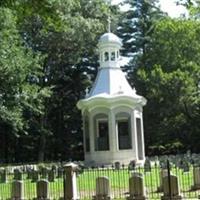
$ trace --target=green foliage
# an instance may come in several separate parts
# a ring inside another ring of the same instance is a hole
[[[141,66],[141,67],[134,76],[136,87],[148,100],[148,106],[145,108],[146,112],[146,119],[152,119],[146,122],[147,146],[148,143],[166,146],[167,142],[172,146],[168,145],[168,152],[175,152],[182,149],[191,149],[194,151],[199,151],[197,142],[193,140],[198,132],[200,131],[199,122],[199,90],[200,70],[199,63],[200,65],[199,54],[200,50],[199,31],[199,22],[191,20],[178,20],[166,19],[157,23],[152,39],[151,47],[148,53],[149,63],[148,61],[148,66]],[[179,146],[175,145],[178,141]],[[174,145],[178,147],[174,149]]]
[[[123,40],[123,47],[122,52],[124,56],[127,56],[131,58],[131,64],[128,65],[127,69],[128,71],[132,71],[137,67],[141,65],[146,65],[146,51],[148,50],[150,41],[151,41],[151,36],[153,32],[155,24],[155,22],[161,19],[164,15],[159,9],[157,6],[158,1],[152,0],[148,1],[144,0],[139,0],[135,1],[129,0],[127,0],[123,3],[131,8],[126,12],[122,13],[121,18],[118,29],[118,33],[119,35]]]
[[[28,119],[24,117],[24,113],[28,111],[28,112],[40,115],[43,113],[44,109],[43,102],[45,98],[49,96],[49,90],[46,88],[41,89],[38,83],[41,76],[42,76],[41,63],[44,59],[38,54],[36,54],[29,48],[24,47],[23,42],[20,36],[17,28],[16,17],[14,13],[11,9],[7,8],[0,8],[0,83],[0,123],[2,147],[8,146],[10,149],[10,143],[21,136],[23,134],[28,134]],[[5,153],[6,154],[11,153],[4,149],[4,157],[6,157]],[[10,142],[9,144],[8,139]]]
[[[27,73],[31,74],[27,79],[27,83],[22,85],[25,91],[22,92],[25,101],[16,104],[16,109],[20,110],[19,117],[21,124],[21,132],[30,133],[26,136],[22,136],[14,142],[16,144],[10,144],[12,151],[18,152],[16,147],[14,151],[14,146],[20,145],[24,148],[20,150],[20,159],[30,159],[26,154],[34,155],[31,159],[36,160],[38,158],[39,160],[50,159],[68,159],[70,158],[79,159],[83,156],[82,149],[81,115],[76,106],[77,101],[85,95],[84,89],[90,86],[91,80],[94,79],[97,70],[98,62],[96,48],[98,37],[106,30],[108,14],[117,12],[116,6],[110,8],[103,0],[85,1],[87,0],[65,1],[57,1],[51,0],[37,1],[28,1],[24,0],[8,1],[1,2],[0,6],[4,9],[8,9],[14,14],[16,34],[20,41],[22,48],[25,52],[21,56],[20,62],[25,62],[16,68],[20,71],[11,71],[16,76],[22,76],[27,77]],[[13,33],[9,32],[10,37],[13,37]],[[7,21],[5,25],[11,27]],[[10,87],[14,89],[14,82]],[[22,70],[31,69],[31,72]],[[4,134],[9,134],[7,129]],[[12,59],[6,59],[8,63]],[[13,51],[18,51],[18,47]],[[6,141],[3,137],[1,141]],[[23,99],[20,95],[20,101]]]

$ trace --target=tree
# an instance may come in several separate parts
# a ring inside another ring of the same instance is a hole
[[[118,29],[118,35],[123,39],[123,45],[122,54],[130,58],[130,63],[126,66],[126,70],[132,74],[133,70],[138,67],[143,66],[147,66],[146,51],[148,50],[150,41],[151,41],[151,36],[153,32],[156,21],[160,20],[164,15],[157,6],[158,2],[154,0],[147,1],[145,0],[139,0],[135,1],[129,0],[123,1],[130,9],[122,14]]]
[[[83,0],[67,2],[61,1],[52,1],[51,4],[45,4],[51,12],[50,16],[46,15],[42,10],[38,10],[35,4],[36,8],[32,8],[30,2],[26,2],[19,7],[20,14],[20,7],[24,6],[27,11],[23,17],[19,16],[18,21],[21,35],[26,45],[31,48],[36,52],[46,55],[43,65],[43,71],[44,73],[43,82],[40,82],[41,87],[48,86],[52,88],[52,93],[51,97],[45,104],[45,115],[42,121],[45,128],[44,134],[40,132],[39,126],[40,122],[36,120],[38,122],[30,131],[40,142],[38,142],[39,156],[39,160],[50,159],[79,159],[83,157],[82,148],[82,144],[81,117],[79,112],[76,107],[77,101],[85,95],[84,89],[90,85],[90,79],[93,79],[97,70],[97,56],[96,47],[99,35],[103,33],[106,27],[109,10],[109,6],[102,0],[89,1]],[[113,12],[117,9],[112,8]],[[71,151],[77,151],[76,154]],[[35,127],[38,127],[36,131]]]
[[[48,91],[46,88],[42,89],[38,86],[37,81],[41,76],[41,64],[42,58],[38,55],[32,52],[31,49],[24,48],[23,43],[18,32],[16,24],[16,17],[10,9],[6,8],[0,8],[0,84],[0,125],[1,133],[0,137],[1,145],[0,145],[2,154],[0,154],[2,158],[3,158],[7,161],[13,158],[17,155],[17,149],[14,149],[13,147],[21,136],[28,134],[27,130],[28,126],[28,120],[24,117],[25,111],[41,115],[43,111],[42,102],[45,97],[48,96]]]
[[[199,124],[200,120],[199,115],[199,95],[200,63],[199,54],[200,50],[199,31],[199,22],[194,20],[189,20],[173,19],[167,18],[157,23],[152,36],[152,41],[149,50],[147,54],[149,59],[148,66],[139,68],[135,76],[135,83],[139,93],[143,94],[148,100],[148,104],[145,109],[145,129],[147,146],[151,146],[153,149],[157,149],[162,146],[164,149],[164,153],[178,152],[176,150],[184,150],[191,149],[192,151],[199,152],[199,146],[198,142],[199,138],[198,134],[200,130]]]

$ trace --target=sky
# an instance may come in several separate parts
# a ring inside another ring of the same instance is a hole
[[[182,14],[186,13],[186,9],[182,6],[178,6],[175,4],[175,0],[160,0],[161,8],[163,11],[168,12],[168,14],[172,17],[178,17]]]
[[[161,8],[164,12],[166,12],[172,17],[178,17],[182,14],[186,13],[186,9],[182,6],[177,6],[175,2],[175,0],[160,0],[160,4]],[[122,0],[112,0],[112,3],[115,4],[122,2]],[[125,7],[124,9],[126,9]]]
[[[160,6],[163,11],[168,13],[169,15],[170,16],[174,18],[178,17],[182,14],[187,13],[185,8],[182,6],[177,6],[175,2],[175,0],[159,0],[160,2]],[[121,61],[120,60],[120,65],[122,66],[128,63],[129,59],[130,58],[123,57]],[[124,0],[111,0],[112,4],[117,4],[123,1]],[[127,10],[126,6],[125,8],[122,8],[122,10]]]

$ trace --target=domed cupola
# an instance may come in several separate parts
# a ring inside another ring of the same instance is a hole
[[[100,37],[98,45],[100,54],[100,67],[120,67],[118,63],[119,63],[120,56],[119,51],[122,45],[122,44],[121,40],[114,34],[109,32],[104,34]]]
[[[133,160],[137,162],[143,162],[145,158],[144,151],[143,121],[142,114],[142,108],[146,103],[146,99],[143,97],[136,94],[136,90],[131,88],[131,87],[126,79],[124,72],[121,70],[119,62],[120,58],[120,50],[122,43],[120,39],[114,34],[109,32],[102,35],[99,40],[98,46],[99,50],[100,64],[99,70],[95,81],[90,91],[85,98],[81,100],[77,103],[77,107],[82,111],[84,136],[84,144],[85,160],[87,164],[110,164],[118,161],[125,164]]]

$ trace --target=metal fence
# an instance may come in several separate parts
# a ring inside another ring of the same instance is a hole
[[[48,164],[46,167],[41,167],[34,164],[35,165],[29,165],[7,166],[0,166],[0,200],[4,200],[11,199],[12,189],[12,183],[17,180],[23,182],[24,192],[24,199],[29,200],[36,199],[37,195],[37,182],[40,180],[47,180],[49,183],[49,187],[48,191],[50,199],[59,199],[64,196],[64,192],[63,185],[64,175],[62,167],[56,167],[54,168],[55,165]]]
[[[110,184],[110,194],[112,199],[126,199],[129,194],[129,179],[136,173],[142,174],[144,181],[146,197],[149,199],[160,199],[163,194],[163,185],[162,181],[164,176],[174,175],[178,177],[181,196],[185,199],[198,199],[200,195],[200,166],[193,164],[187,164],[183,163],[178,166],[170,163],[166,161],[166,165],[163,166],[156,162],[154,163],[150,162],[144,165],[144,167],[134,166],[134,164],[128,166],[117,164],[112,166],[90,167],[79,167],[77,174],[77,182],[78,192],[80,199],[92,199],[96,194],[96,179],[99,177],[108,177]],[[15,167],[0,167],[0,200],[11,199],[12,185],[13,180],[22,180],[24,184],[24,199],[33,199],[37,198],[36,186],[37,180],[45,179],[49,181],[49,189],[48,191],[50,199],[59,199],[64,197],[64,175],[61,164],[57,166],[55,164],[41,167],[35,166],[22,165]],[[174,187],[172,185],[168,188]]]
[[[129,178],[135,173],[143,174],[146,195],[148,199],[160,199],[163,194],[163,187],[162,182],[163,176],[168,176],[173,174],[178,177],[181,196],[185,199],[198,199],[200,192],[200,169],[198,166],[192,165],[186,168],[180,168],[176,166],[171,166],[167,167],[162,169],[157,163],[156,163],[147,168],[143,167],[139,167],[131,168],[127,166],[122,165],[121,167],[118,166],[117,168],[114,166],[107,168],[103,167],[97,168],[90,168],[84,169],[78,176],[79,191],[80,199],[92,199],[93,196],[95,196],[95,181],[97,177],[103,176],[108,177],[110,181],[111,193],[111,197],[115,199],[124,199],[128,196],[129,192]],[[196,176],[194,179],[194,175]],[[174,186],[168,187],[170,188]]]

